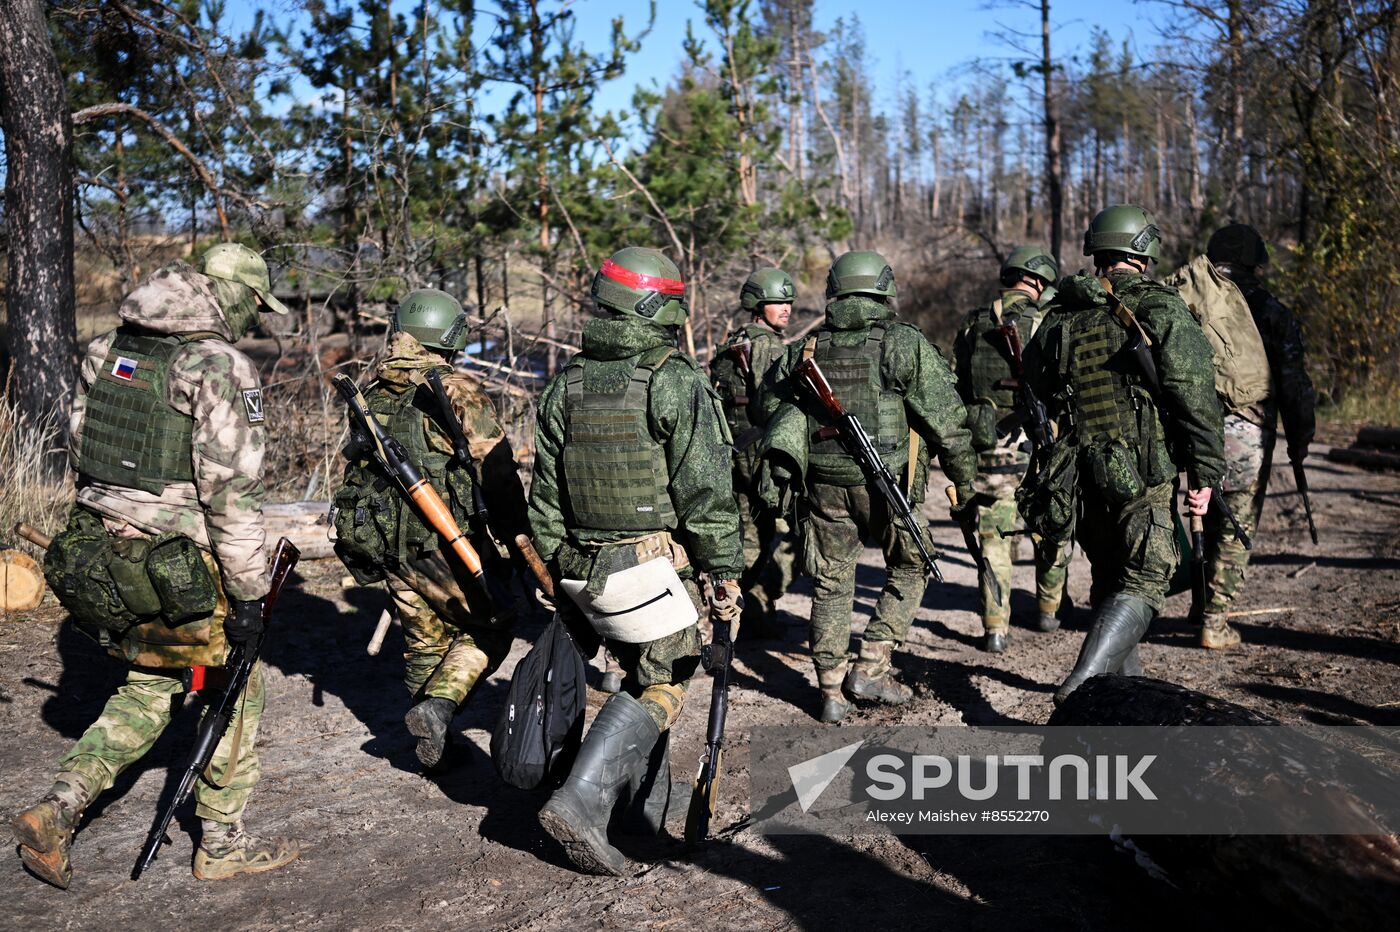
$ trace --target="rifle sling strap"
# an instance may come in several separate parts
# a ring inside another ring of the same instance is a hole
[[[213,773],[214,761],[212,755],[201,777],[206,783],[215,789],[225,789],[237,773],[240,760],[248,690],[246,681],[239,699],[238,720],[230,745],[228,760],[223,772],[216,778]],[[218,782],[221,777],[225,782]]]

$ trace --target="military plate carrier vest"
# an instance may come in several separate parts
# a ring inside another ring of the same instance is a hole
[[[999,298],[989,307],[981,308],[974,312],[966,329],[967,344],[969,348],[970,400],[989,402],[1001,413],[1013,410],[1016,401],[1014,391],[1006,385],[1005,380],[1014,379],[1009,350],[1005,340],[998,331],[1003,324],[1014,323],[1020,332],[1022,347],[1030,343],[1035,321],[1033,303],[1029,301],[1014,301],[1007,307],[1003,298]]]
[[[566,490],[565,511],[569,527],[601,531],[654,532],[675,527],[676,517],[669,491],[669,471],[664,449],[651,435],[649,423],[649,387],[654,374],[676,350],[672,347],[660,347],[639,355],[625,387],[615,392],[585,391],[584,378],[588,361],[577,356],[565,368],[566,399],[563,465]]]
[[[1156,404],[1127,346],[1131,335],[1106,305],[1068,313],[1060,333],[1059,366],[1064,392],[1056,398],[1061,413],[1069,415],[1069,428],[1078,446],[1087,453],[1088,467],[1095,473],[1120,469],[1124,461],[1131,461],[1141,481],[1149,486],[1168,481],[1176,472],[1167,453],[1164,429]],[[1145,292],[1132,285],[1118,296],[1129,310],[1133,311]],[[1118,488],[1125,490],[1133,484],[1130,479]],[[1125,498],[1124,492],[1110,498]]]
[[[843,407],[857,418],[870,436],[886,465],[896,474],[907,467],[909,451],[909,429],[902,394],[887,389],[882,372],[885,340],[889,324],[880,322],[873,325],[862,343],[847,347],[833,345],[833,331],[823,331],[807,339],[802,356],[815,359]],[[829,425],[824,419],[808,413],[808,427],[811,438],[807,474],[811,481],[843,486],[862,485],[866,479],[858,463],[846,450],[839,438],[819,439],[818,430]]]
[[[139,490],[158,495],[171,483],[195,481],[192,452],[193,419],[172,407],[166,398],[171,361],[183,346],[195,340],[218,337],[211,333],[160,335],[125,326],[119,328],[98,374],[87,393],[77,467],[80,474],[90,480]]]
[[[405,565],[411,558],[441,547],[441,536],[427,525],[393,480],[369,457],[353,459],[335,496],[337,552],[361,584],[383,578],[382,563]],[[410,459],[444,499],[460,527],[467,528],[471,516],[472,480],[469,472],[454,462],[453,455],[440,452],[428,443],[424,421],[438,410],[425,389],[415,387],[396,393],[376,383],[365,394],[371,414],[403,445]]]
[[[757,324],[750,323],[741,328],[732,335],[720,349],[712,366],[713,384],[720,397],[724,411],[732,436],[738,438],[754,426],[750,420],[747,408],[765,374],[752,370],[752,347],[750,351],[750,373],[746,376],[734,350],[735,346],[747,342],[751,346],[767,337],[773,337],[772,332]]]

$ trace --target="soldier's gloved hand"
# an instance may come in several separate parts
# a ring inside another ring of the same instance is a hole
[[[738,584],[732,580],[720,580],[713,583],[713,596],[711,602],[711,612],[713,617],[728,624],[733,624],[739,621],[744,603]]]
[[[977,513],[977,495],[969,489],[957,491],[957,505],[951,506],[949,513],[952,520],[961,527],[975,521]]]
[[[245,644],[260,635],[264,631],[263,616],[263,599],[248,601],[230,600],[229,611],[224,620],[223,626],[225,635],[229,643],[233,645]]]

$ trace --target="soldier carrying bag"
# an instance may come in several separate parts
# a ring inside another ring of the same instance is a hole
[[[1202,254],[1164,280],[1166,284],[1176,288],[1201,326],[1213,352],[1216,389],[1229,412],[1239,412],[1268,398],[1271,392],[1271,376],[1267,353],[1247,301],[1239,288],[1216,268],[1206,256]]]

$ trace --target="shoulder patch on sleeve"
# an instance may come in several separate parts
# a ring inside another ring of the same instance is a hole
[[[245,409],[247,420],[250,425],[258,425],[264,423],[265,419],[263,399],[260,387],[250,389],[243,389],[241,393]]]

